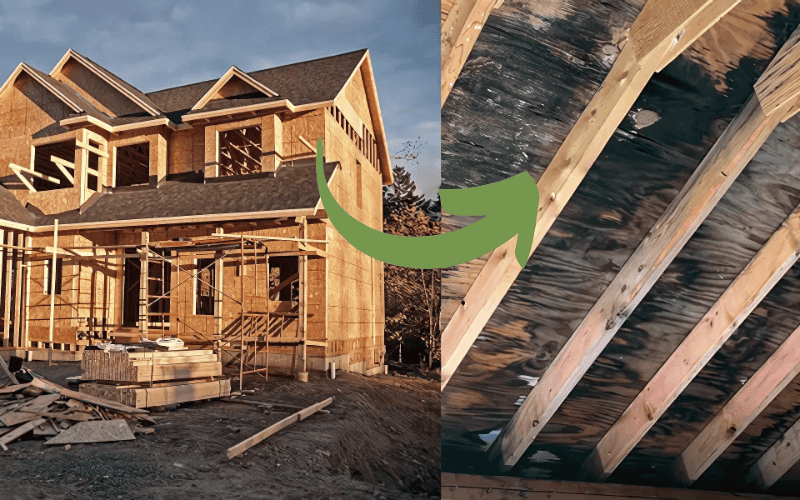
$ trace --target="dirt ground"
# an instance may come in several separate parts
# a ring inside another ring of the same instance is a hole
[[[305,407],[333,396],[329,414],[317,414],[285,429],[230,461],[226,459],[225,450],[297,410],[268,411],[257,406],[211,401],[183,405],[174,410],[151,413],[157,423],[154,434],[137,436],[135,441],[111,443],[48,447],[39,439],[12,442],[7,453],[0,452],[0,497],[4,499],[145,499],[160,498],[183,499],[420,499],[440,496],[440,394],[438,382],[403,376],[366,377],[338,372],[334,381],[312,372],[309,384],[274,376],[267,382],[254,376],[246,378],[245,389],[257,390],[246,398]],[[66,387],[66,377],[80,374],[79,364],[61,364],[49,368],[45,363],[27,363],[27,367]]]

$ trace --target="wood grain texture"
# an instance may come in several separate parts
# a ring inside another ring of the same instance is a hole
[[[770,65],[755,85],[756,94],[766,114],[771,114],[795,100],[800,94],[800,53],[798,49],[800,42],[800,29],[797,29],[789,38],[772,61]]]
[[[751,97],[702,162],[687,183],[612,281],[575,331],[493,445],[507,466],[513,466],[553,415],[631,313],[638,305],[752,158],[780,121],[780,117],[767,117],[762,113],[757,98]]]
[[[677,10],[671,10],[666,2],[650,0],[647,11],[637,19],[638,29],[635,36],[626,44],[601,87],[579,118],[537,183],[540,192],[539,207],[532,248],[529,255],[533,253],[578,187],[668,51],[674,35],[688,23],[707,2],[682,2]],[[522,269],[515,257],[516,237],[493,252],[451,318],[442,335],[442,384],[444,388],[457,367]],[[657,15],[664,9],[671,14],[665,19]],[[656,45],[652,46],[658,35],[662,37]]]
[[[745,0],[649,83],[531,260],[480,335],[443,393],[443,470],[496,474],[484,461],[487,443],[510,418],[575,328],[641,241],[745,100],[777,49],[797,25],[800,13],[793,2]],[[797,150],[799,129],[794,119],[779,127],[609,344],[521,460],[512,474],[546,478],[572,479],[587,455],[800,200]],[[526,170],[538,179],[609,69],[604,51],[637,15],[640,4],[585,5],[572,1],[555,14],[536,17],[528,2],[508,2],[489,20],[443,111],[443,176],[445,187],[470,187],[496,181]],[[791,331],[798,290],[794,268],[742,325],[689,387],[609,480],[631,484],[662,484],[665,471],[725,401]],[[716,488],[731,483],[793,423],[789,399],[777,406],[783,392],[748,429],[763,421],[764,437],[745,442],[746,430],[695,486],[709,489],[704,480],[722,463],[729,464],[714,481]],[[631,115],[640,108],[657,112],[659,120],[648,128],[636,129]],[[469,272],[466,266],[444,270],[454,283],[468,283],[482,265],[479,261]],[[723,42],[733,33],[747,33],[741,44]],[[791,472],[773,488],[781,488]]]
[[[655,422],[666,410],[728,338],[797,260],[800,250],[800,206],[793,212],[725,291],[668,359],[594,449],[582,467],[584,476],[604,480],[611,474]]]

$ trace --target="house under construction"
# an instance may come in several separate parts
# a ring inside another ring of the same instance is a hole
[[[248,73],[233,66],[219,79],[144,94],[88,58],[70,49],[48,75],[22,62],[0,89],[0,337],[3,349],[35,359],[79,359],[82,347],[107,339],[121,342],[175,335],[190,345],[215,348],[246,371],[305,372],[330,366],[367,374],[384,370],[383,265],[353,248],[332,227],[319,200],[314,162],[317,139],[324,140],[325,176],[336,199],[354,217],[373,228],[382,229],[382,186],[393,181],[369,52],[365,50]]]

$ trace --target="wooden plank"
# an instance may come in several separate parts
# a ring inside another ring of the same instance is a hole
[[[23,383],[25,384],[20,384],[9,386],[4,387],[0,387],[0,394],[9,394],[17,392],[26,388],[30,386],[30,383]]]
[[[597,445],[582,466],[583,479],[605,480],[619,465],[740,325],[793,265],[798,259],[800,248],[800,206],[798,206],[747,265],[666,361]]]
[[[74,173],[74,163],[51,155],[50,159],[59,169],[65,177],[70,183],[74,184],[74,178],[73,174],[68,171],[67,168],[72,168]]]
[[[657,69],[657,73],[661,71],[667,66],[702,35],[708,28],[713,25],[734,8],[738,4],[740,0],[735,1],[714,1],[705,6],[692,22],[690,23],[678,37],[676,42],[663,58]]]
[[[90,414],[82,412],[78,412],[71,414],[65,414],[37,411],[32,409],[22,408],[18,412],[33,414],[36,417],[47,417],[52,419],[76,422],[82,422],[91,420],[93,418]]]
[[[708,2],[693,2],[694,10],[686,8],[681,11],[686,18],[668,17],[672,24],[668,28],[659,18],[659,12],[671,10],[671,0],[649,0],[634,25],[636,29],[608,74],[602,86],[581,116],[537,183],[540,192],[539,208],[532,246],[528,255],[533,253],[577,188],[671,47],[674,37],[691,22]],[[451,318],[442,335],[442,388],[444,388],[473,343],[494,312],[522,269],[515,256],[516,236],[493,252]],[[663,36],[656,48],[651,48],[656,32]],[[711,26],[711,20],[706,20],[708,24],[697,29],[704,31]],[[636,40],[637,33],[642,34],[643,40]],[[684,8],[689,4],[682,1]]]
[[[703,473],[784,388],[800,373],[800,361],[797,355],[800,350],[800,327],[798,327],[748,380],[683,452],[678,461],[678,480],[688,486],[700,477]]]
[[[5,415],[0,416],[0,420],[6,427],[12,427],[36,418],[35,414],[18,411],[22,409],[21,408]],[[58,394],[47,394],[45,395],[39,396],[23,408],[33,411],[35,413],[42,411],[55,401],[62,397]]]
[[[755,91],[766,115],[770,115],[785,105],[787,101],[793,101],[800,96],[800,60],[800,28],[797,28],[772,60],[770,64],[755,85]]]
[[[110,155],[106,152],[87,143],[80,140],[76,140],[76,146],[80,148],[84,149],[101,157],[108,159]]]
[[[44,418],[40,417],[40,418],[35,419],[21,425],[0,437],[0,444],[4,447],[13,441],[31,431],[36,427],[37,427],[48,421]]]
[[[457,474],[442,472],[442,499],[475,500],[480,499],[493,500],[541,499],[556,500],[580,500],[588,498],[600,498],[604,500],[638,499],[699,500],[713,499],[718,500],[776,500],[781,497],[754,494],[734,493],[661,487],[615,484],[558,481],[512,477]]]
[[[11,373],[8,367],[8,366],[2,357],[0,355],[0,367],[3,371],[6,376],[11,380],[14,385],[18,385],[19,383],[15,376]]]
[[[325,400],[300,411],[270,426],[256,434],[232,447],[227,450],[227,458],[230,459],[244,452],[248,449],[281,430],[296,422],[303,420],[329,405],[333,401],[332,397]]]
[[[54,322],[55,300],[57,286],[56,282],[58,274],[57,269],[58,227],[58,221],[57,217],[54,221],[53,248],[50,272],[50,305],[49,309],[48,364],[52,366],[52,355],[54,336]]]
[[[130,402],[137,407],[148,408],[146,407],[162,406],[229,396],[231,391],[230,379],[216,381],[174,385],[152,388],[130,389],[124,390]]]
[[[443,106],[472,49],[474,44],[491,12],[502,4],[504,0],[458,0],[452,4],[441,27],[441,105]]]
[[[116,420],[102,420],[82,422],[73,425],[53,438],[45,442],[46,445],[56,445],[86,443],[92,443],[113,442],[131,440],[135,440],[135,436],[124,419],[118,419]]]
[[[316,152],[316,148],[307,140],[302,136],[298,136],[298,140],[307,148],[312,152]]]
[[[493,456],[509,467],[515,464],[628,317],[641,301],[765,141],[780,121],[780,116],[764,116],[757,99],[753,94],[703,160],[685,185],[592,308],[549,366],[537,384],[492,445],[490,450]]]
[[[765,490],[769,488],[791,469],[800,459],[800,420],[793,424],[757,461],[750,469],[748,475],[748,482],[755,485],[757,489]]]
[[[145,410],[134,408],[89,395],[66,389],[46,380],[38,378],[34,378],[31,383],[32,386],[51,393],[57,393],[69,398],[86,403],[110,409],[114,411],[129,414],[143,414],[150,413]]]
[[[133,360],[144,360],[159,359],[168,360],[172,358],[195,357],[199,358],[214,355],[214,350],[187,349],[189,350],[162,351],[140,352],[128,352],[127,355],[128,359]]]
[[[9,167],[24,183],[23,177],[21,173],[25,173],[49,182],[59,185],[61,183],[60,179],[45,175],[39,172],[34,171],[29,168],[24,167],[11,163],[10,162]]]

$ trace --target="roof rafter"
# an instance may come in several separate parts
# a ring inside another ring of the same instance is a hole
[[[764,490],[769,488],[791,469],[794,464],[800,461],[800,420],[798,420],[764,453],[750,469],[748,475],[748,481],[759,489]]]
[[[782,112],[765,115],[757,96],[753,94],[703,160],[682,189],[631,256],[548,367],[538,383],[491,446],[490,452],[506,466],[513,466],[560,406],[594,361],[673,260],[783,118]],[[795,104],[794,100],[784,100],[777,106],[785,111]],[[790,78],[785,71],[775,71],[773,79]],[[783,64],[777,59],[767,70]]]
[[[540,192],[539,207],[533,242],[529,255],[533,253],[580,184],[627,113],[663,60],[672,49],[680,32],[691,28],[692,32],[702,33],[713,25],[717,18],[705,18],[698,15],[712,2],[703,0],[648,0],[631,30],[631,36],[601,87],[578,120],[537,184]],[[457,367],[522,270],[515,256],[516,236],[493,252],[448,323],[442,335],[442,388],[444,388]],[[737,4],[740,0],[714,0],[719,4]]]
[[[690,485],[700,477],[705,471],[743,431],[800,372],[800,362],[797,355],[800,350],[800,326],[791,334],[728,402],[683,452],[678,460],[679,480],[685,485]]]
[[[800,255],[800,206],[798,206],[770,238],[676,349],[596,446],[581,468],[585,479],[606,480],[702,369],[769,292],[795,263]]]

